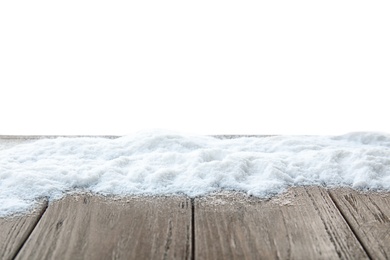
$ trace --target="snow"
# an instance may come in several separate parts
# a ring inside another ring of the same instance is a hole
[[[114,139],[89,137],[45,139],[11,144],[0,141],[0,216],[7,216],[29,210],[39,198],[58,199],[69,193],[77,191],[85,191],[107,195],[158,195],[183,194],[193,197],[223,190],[238,190],[257,197],[269,197],[282,192],[288,187],[303,185],[320,185],[325,187],[348,186],[357,189],[383,190],[390,191],[390,135],[379,133],[352,133],[340,136],[287,136],[245,137],[226,139],[207,136],[198,136],[159,131],[149,131]]]

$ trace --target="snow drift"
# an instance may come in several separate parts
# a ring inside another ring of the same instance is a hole
[[[357,189],[390,190],[390,135],[377,133],[353,133],[340,136],[290,136],[244,137],[227,139],[205,136],[193,136],[154,131],[140,133],[115,139],[99,138],[68,138],[46,139],[11,145],[2,145],[0,139],[0,217],[25,211],[32,207],[36,199],[46,197],[52,200],[77,190],[86,190],[94,193],[120,195],[153,195],[184,194],[192,197],[220,190],[235,190],[259,197],[268,197],[281,192],[288,187],[297,185],[348,186]]]

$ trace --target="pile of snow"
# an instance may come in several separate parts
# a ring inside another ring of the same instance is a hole
[[[0,217],[28,210],[36,199],[44,197],[55,199],[75,190],[83,190],[103,194],[124,195],[141,194],[150,195],[185,194],[192,197],[220,190],[238,190],[254,196],[268,197],[281,192],[287,187],[299,185],[348,186],[358,189],[390,190],[390,135],[375,133],[354,133],[341,136],[291,136],[245,137],[230,139],[224,139],[206,136],[188,136],[163,132],[145,132],[115,139],[99,138],[68,138],[46,139],[12,145],[0,145]]]

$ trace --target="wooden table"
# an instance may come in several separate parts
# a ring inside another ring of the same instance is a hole
[[[48,204],[44,200],[33,213],[17,217],[0,219],[0,259],[339,259],[390,259],[390,193],[360,193],[350,189],[327,190],[320,187],[296,187],[279,196],[267,200],[249,197],[239,193],[228,192],[192,199],[183,196],[161,197],[128,197],[124,198],[104,197],[88,194],[73,195]]]

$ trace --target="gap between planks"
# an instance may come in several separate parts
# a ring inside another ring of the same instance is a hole
[[[367,252],[372,259],[390,259],[390,249],[388,245],[390,244],[390,192],[359,192],[350,188],[338,188],[329,190],[330,195],[348,223]]]
[[[194,260],[195,260],[195,225],[195,205],[194,198],[192,198],[190,199],[191,207],[191,235],[192,233],[191,240],[191,246],[192,244],[191,253],[191,259]]]
[[[14,255],[10,258],[15,259],[25,244],[27,240],[31,235],[32,233],[35,229],[39,222],[42,218],[46,211],[48,207],[48,202],[46,199],[45,201],[41,211],[36,220],[34,224],[33,224],[31,229],[28,233],[26,237],[22,242],[18,249],[16,251]]]
[[[356,238],[359,242],[365,252],[370,259],[374,259],[370,252],[363,242],[362,239],[356,231],[356,230],[350,222],[344,213],[336,199],[332,193],[328,189],[328,193],[334,204],[337,208],[347,224],[348,224],[349,227],[354,234]]]
[[[15,258],[23,247],[25,243],[32,233],[42,217],[48,206],[48,200],[40,200],[37,205],[35,209],[30,213],[23,215],[18,215],[4,218],[0,218],[0,225],[1,229],[0,238],[0,259],[4,259],[6,260]]]

